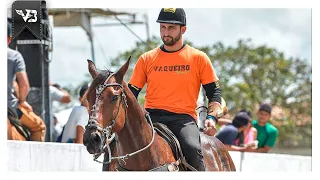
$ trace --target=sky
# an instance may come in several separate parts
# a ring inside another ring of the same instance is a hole
[[[235,45],[240,38],[244,39],[251,38],[254,45],[260,45],[265,44],[284,52],[286,57],[298,57],[305,60],[311,65],[311,9],[226,9],[220,9],[206,8],[198,9],[194,8],[192,9],[185,9],[187,18],[187,30],[183,37],[192,42],[197,46],[211,45],[219,41],[227,45]],[[50,65],[50,80],[64,86],[69,85],[76,86],[85,80],[85,74],[87,74],[87,59],[91,59],[90,42],[84,30],[80,27],[54,27],[52,31],[53,33],[53,51],[51,57],[52,61]],[[110,59],[116,57],[119,53],[134,47],[136,41],[140,41],[130,31],[123,26],[117,26],[97,27],[93,26],[96,67],[101,69],[110,67]],[[141,9],[110,9],[114,11],[121,11],[137,13],[137,20],[143,20],[144,13],[148,15],[150,35],[159,36],[159,26],[156,20],[161,8]],[[129,27],[140,37],[145,41],[147,37],[146,26],[142,25],[130,25]],[[92,24],[116,22],[113,18],[93,18]]]

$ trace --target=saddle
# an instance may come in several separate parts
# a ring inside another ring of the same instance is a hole
[[[27,128],[23,125],[21,123],[18,117],[18,115],[14,108],[8,108],[8,117],[9,121],[17,131],[23,138],[19,138],[20,140],[25,139],[26,141],[30,141],[31,139],[31,134],[28,128]],[[17,140],[15,139],[10,139],[13,140]],[[16,135],[15,137],[17,137]]]
[[[159,123],[153,123],[154,128],[158,135],[160,135],[163,139],[167,141],[171,148],[174,155],[175,159],[177,159],[179,163],[179,168],[180,170],[189,171],[197,171],[196,169],[186,162],[185,158],[182,151],[180,144],[177,138],[172,132],[165,124]]]

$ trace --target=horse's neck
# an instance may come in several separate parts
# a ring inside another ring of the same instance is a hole
[[[117,134],[118,136],[117,147],[119,155],[123,155],[131,153],[141,149],[148,145],[152,139],[152,130],[146,120],[144,112],[137,101],[133,95],[130,91],[132,91],[126,86],[124,86],[125,91],[127,98],[128,107],[127,110],[126,121],[121,131]],[[127,167],[136,167],[143,164],[143,161],[145,161],[144,157],[151,157],[152,147],[151,147],[129,158],[126,162]]]

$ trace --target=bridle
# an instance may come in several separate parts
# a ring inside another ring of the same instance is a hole
[[[141,149],[129,154],[127,154],[123,156],[112,157],[111,155],[111,151],[109,145],[109,143],[107,143],[111,136],[113,132],[113,128],[117,121],[120,110],[120,106],[122,102],[125,106],[125,112],[127,116],[127,110],[128,106],[126,96],[124,92],[124,89],[122,84],[116,83],[108,83],[109,79],[116,73],[111,73],[107,79],[101,84],[96,88],[96,99],[91,111],[92,113],[87,124],[86,129],[89,128],[94,128],[101,132],[103,138],[103,142],[102,142],[104,146],[103,149],[107,148],[109,157],[109,160],[106,162],[102,162],[96,159],[103,153],[94,154],[94,161],[105,164],[111,163],[111,161],[115,159],[120,159],[124,161],[122,162],[126,162],[124,160],[129,158],[129,157],[138,153],[150,147],[154,140],[155,132],[155,131],[150,117],[148,113],[146,116],[151,126],[152,130],[152,139],[150,143],[148,145]],[[101,94],[103,93],[106,88],[107,88],[112,86],[117,86],[121,88],[122,89],[121,94],[120,93],[121,98],[119,102],[118,109],[115,118],[112,120],[110,125],[104,128],[100,126],[97,120],[98,118],[98,113],[100,106],[102,103],[100,99]]]
[[[100,99],[100,97],[103,91],[108,87],[114,86],[118,86],[122,88],[123,91],[123,87],[121,84],[117,83],[107,83],[109,80],[114,74],[113,72],[104,82],[104,83],[99,85],[96,90],[96,96],[95,103],[92,107],[91,111],[92,113],[90,117],[87,125],[86,128],[94,128],[101,132],[103,136],[109,137],[116,122],[117,121],[120,110],[120,105],[123,100],[125,107],[128,107],[126,99],[126,96],[122,90],[121,93],[121,98],[119,102],[118,110],[115,118],[111,121],[111,125],[107,126],[108,127],[103,128],[99,125],[97,120],[98,118],[98,113],[100,106],[102,103]]]

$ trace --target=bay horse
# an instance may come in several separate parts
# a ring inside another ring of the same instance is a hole
[[[146,112],[140,105],[126,83],[123,79],[129,65],[130,57],[123,66],[115,73],[108,70],[104,70],[100,71],[96,69],[95,65],[92,61],[88,60],[88,69],[93,80],[84,97],[89,102],[90,117],[83,138],[83,143],[86,147],[88,152],[96,157],[94,160],[99,161],[95,159],[104,152],[106,156],[107,162],[100,162],[105,164],[109,164],[109,171],[117,171],[120,167],[122,170],[139,171],[147,171],[161,169],[165,167],[168,171],[187,170],[187,165],[182,166],[184,161],[180,161],[176,157],[170,145],[154,128],[150,118]],[[224,146],[217,138],[201,133],[201,144],[206,170],[207,171],[236,171],[235,167],[230,155]],[[115,135],[115,140],[116,146],[112,153],[109,146],[109,136],[114,133]]]

